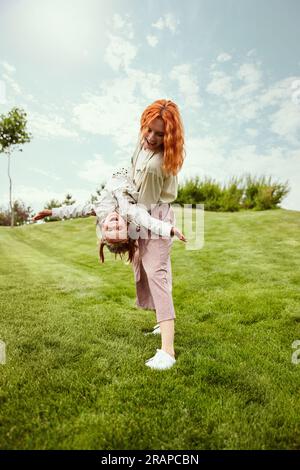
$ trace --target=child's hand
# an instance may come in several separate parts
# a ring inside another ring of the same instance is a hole
[[[175,227],[172,227],[171,231],[171,235],[175,235],[179,240],[186,242],[187,240],[185,236]]]
[[[48,216],[52,216],[52,210],[44,209],[45,210],[41,211],[33,217],[33,221],[36,221],[44,218]]]

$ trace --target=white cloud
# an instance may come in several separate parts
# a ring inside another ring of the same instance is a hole
[[[171,79],[178,82],[179,90],[179,96],[183,98],[180,101],[185,104],[186,107],[199,109],[201,106],[201,102],[199,94],[199,87],[197,83],[197,78],[195,74],[191,70],[191,64],[182,64],[176,66],[171,70],[169,75]]]
[[[34,95],[26,93],[18,82],[13,76],[16,72],[16,68],[12,65],[4,61],[0,61],[0,63],[4,69],[4,73],[2,73],[2,80],[0,80],[0,103],[6,104],[7,103],[11,106],[15,105],[19,106],[24,106],[23,103],[20,103],[20,96],[25,102],[25,107],[28,102],[38,102],[33,96]],[[17,100],[17,103],[14,101]]]
[[[228,61],[232,59],[232,56],[230,54],[226,53],[222,53],[218,55],[217,60],[219,62],[224,62]]]
[[[246,83],[240,87],[235,93],[237,97],[252,93],[258,90],[262,85],[262,73],[258,65],[247,63],[243,63],[239,68],[237,72],[237,76],[242,82]]]
[[[246,55],[249,57],[251,57],[255,55],[256,53],[256,49],[252,49],[248,51]]]
[[[179,174],[180,181],[188,177],[192,177],[198,175],[202,178],[205,176],[222,179],[224,175],[225,151],[225,145],[228,139],[228,136],[216,137],[207,136],[202,138],[198,137],[192,137],[186,138],[186,150],[187,156],[182,170]]]
[[[16,68],[12,65],[8,63],[5,61],[0,61],[0,63],[3,67],[7,73],[12,74],[16,72]]]
[[[235,74],[229,74],[219,70],[213,70],[210,74],[212,78],[206,88],[207,92],[221,98],[226,102],[226,106],[222,111],[227,120],[236,121],[238,115],[239,122],[246,122],[258,118],[258,112],[262,109],[262,105],[259,99],[259,91],[263,84],[262,79],[262,73],[260,69],[260,64],[253,64],[245,63],[240,66]]]
[[[206,92],[220,96],[228,100],[236,101],[249,95],[258,90],[262,85],[262,73],[260,70],[258,65],[246,63],[241,65],[237,71],[236,75],[230,75],[223,71],[218,70],[210,72],[212,79],[206,87]],[[236,80],[236,78],[244,83],[241,86]]]
[[[5,80],[8,85],[8,88],[12,90],[12,92],[16,95],[21,95],[22,91],[20,86],[17,82],[17,81],[12,78],[11,75],[4,73],[3,75],[2,73],[2,78]]]
[[[102,182],[106,182],[112,174],[116,167],[116,165],[111,163],[107,163],[102,155],[96,153],[95,159],[91,160],[87,160],[84,164],[82,168],[78,173],[79,177],[87,181],[101,185]]]
[[[295,84],[300,77],[288,77],[275,83],[263,92],[258,98],[261,108],[271,108],[268,112],[267,120],[270,122],[270,130],[281,138],[292,144],[299,144],[300,126],[300,107],[298,103],[294,98],[294,93],[298,91],[295,88]]]
[[[208,84],[206,88],[207,92],[218,96],[222,96],[226,99],[230,99],[232,97],[233,91],[233,85],[232,83],[233,79],[229,75],[224,72],[220,71],[215,71],[211,73],[212,79]]]
[[[135,102],[131,103],[126,98],[126,101],[121,101],[118,96],[110,96],[109,91],[101,95],[84,94],[84,101],[74,107],[74,120],[82,130],[94,134],[112,137],[117,145],[123,148],[131,144],[134,138],[133,119],[138,115],[139,111]],[[132,121],[130,118],[132,115]]]
[[[129,20],[129,16],[128,14],[123,17],[116,13],[113,16],[112,23],[111,21],[111,26],[113,30],[121,34],[129,39],[133,39],[134,37],[134,31],[132,25],[132,24]]]
[[[65,128],[65,120],[64,118],[53,113],[49,113],[48,115],[43,114],[33,111],[31,111],[28,116],[28,126],[34,137],[37,136],[43,138],[55,137],[56,138],[62,137],[71,138],[78,137],[77,132],[71,129]]]
[[[128,19],[128,14],[126,17],[122,17],[118,14],[114,14],[112,20],[109,24],[109,27],[112,32],[108,32],[107,35],[109,39],[109,43],[105,51],[104,60],[114,71],[118,71],[121,69],[127,70],[137,54],[138,48],[132,41],[134,37],[134,34],[132,26]]]
[[[49,171],[45,171],[39,168],[37,168],[31,167],[30,170],[33,171],[33,172],[54,180],[57,181],[61,180],[61,177],[59,177],[54,174],[49,173]]]
[[[107,136],[111,137],[120,150],[126,153],[136,143],[139,127],[139,121],[140,115],[144,108],[150,101],[154,101],[159,96],[166,96],[162,86],[162,80],[160,75],[151,73],[148,74],[139,70],[133,69],[129,69],[127,77],[115,79],[109,82],[103,82],[101,86],[101,90],[99,94],[84,93],[82,97],[82,102],[74,106],[73,113],[74,117],[74,121],[82,130],[93,134]]]
[[[181,22],[177,19],[175,17],[172,13],[168,13],[161,17],[159,18],[156,23],[152,23],[152,26],[157,29],[161,30],[165,29],[169,29],[172,33],[175,33],[177,27],[180,23]]]
[[[299,138],[300,134],[300,106],[288,101],[283,103],[278,110],[271,115],[269,119],[271,123],[271,130],[276,134],[287,141],[292,144],[299,144],[300,142]]]
[[[106,49],[104,57],[104,61],[109,64],[114,71],[124,68],[126,70],[130,65],[135,57],[136,57],[138,48],[130,42],[125,40],[121,37],[115,35],[109,34],[109,44]]]
[[[212,79],[207,86],[206,91],[219,97],[226,101],[227,105],[221,109],[226,121],[236,122],[238,116],[239,122],[247,122],[257,119],[257,125],[270,125],[264,132],[272,132],[289,144],[296,145],[299,143],[300,130],[300,107],[298,101],[298,91],[300,96],[298,85],[299,77],[295,76],[286,78],[275,83],[268,87],[263,87],[263,83],[262,72],[259,64],[244,63],[240,66],[235,74],[231,75],[219,70],[210,72]],[[253,131],[247,132],[249,135],[254,136]],[[238,85],[240,81],[243,85]]]
[[[258,130],[254,128],[246,128],[245,130],[248,135],[252,137],[256,137],[258,134]]]
[[[158,38],[156,36],[152,35],[147,35],[146,38],[148,43],[151,47],[155,47],[158,43]]]

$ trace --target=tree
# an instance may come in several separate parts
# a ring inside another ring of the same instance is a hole
[[[33,210],[30,206],[25,206],[24,202],[20,200],[15,200],[13,204],[13,208],[15,216],[14,218],[15,222],[15,225],[22,225],[27,222],[31,219]],[[11,219],[9,210],[4,210],[0,207],[0,225],[9,226],[11,221],[9,220]]]
[[[72,195],[69,193],[67,193],[65,197],[65,200],[61,203],[64,205],[71,205],[75,203],[76,201],[77,200],[72,200]]]
[[[52,199],[50,201],[46,202],[46,204],[44,206],[45,209],[50,209],[58,207],[60,207],[61,203],[58,200]]]
[[[12,199],[12,181],[10,173],[10,160],[13,150],[23,151],[19,147],[25,143],[30,142],[32,135],[28,133],[26,127],[27,123],[26,114],[24,110],[14,107],[12,110],[8,112],[7,116],[3,114],[0,115],[0,153],[6,154],[8,158],[9,195],[9,202],[11,214],[11,227],[14,227],[14,209]]]

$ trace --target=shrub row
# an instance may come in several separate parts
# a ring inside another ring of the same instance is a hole
[[[179,185],[178,196],[175,202],[181,204],[192,204],[193,208],[197,204],[204,204],[204,210],[213,211],[231,212],[238,211],[242,209],[263,210],[278,208],[279,205],[290,190],[288,183],[273,182],[271,177],[267,178],[266,176],[256,177],[247,174],[239,178],[234,177],[226,184],[221,184],[213,179],[206,177],[201,181],[199,175],[192,178],[186,179],[184,183]]]

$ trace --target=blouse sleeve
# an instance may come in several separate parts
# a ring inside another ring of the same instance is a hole
[[[93,209],[93,204],[89,203],[75,203],[75,204],[63,206],[56,208],[52,208],[52,216],[57,217],[62,219],[65,218],[78,217],[83,216],[90,215]]]
[[[139,205],[130,203],[127,199],[122,193],[122,191],[116,191],[115,196],[118,202],[119,214],[123,217],[128,217],[129,221],[134,223],[134,224],[142,226],[154,233],[166,237],[170,237],[171,233],[172,225],[169,223],[158,219],[151,216],[147,211],[147,210],[140,206]]]
[[[97,200],[92,203],[76,203],[72,205],[67,206],[67,205],[52,209],[52,216],[57,217],[61,219],[66,218],[72,218],[85,216],[93,214],[92,213],[93,210],[97,217],[99,222],[101,223],[109,213],[115,210],[116,204],[116,200],[109,191],[103,189],[100,195]]]

